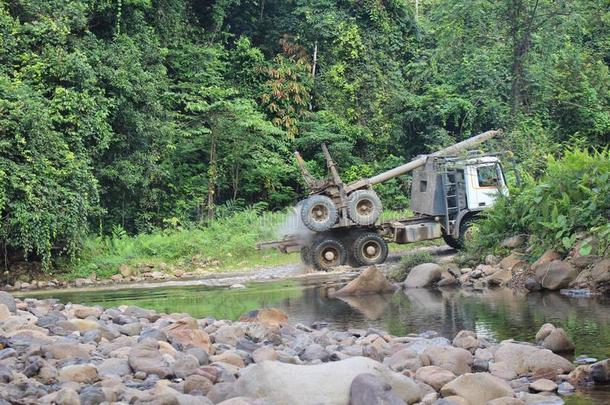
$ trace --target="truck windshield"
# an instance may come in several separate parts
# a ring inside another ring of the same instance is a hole
[[[497,164],[493,164],[491,165],[481,166],[477,168],[477,175],[478,179],[479,187],[497,187],[500,183],[500,173],[499,168]]]

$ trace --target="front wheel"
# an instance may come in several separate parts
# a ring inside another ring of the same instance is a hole
[[[459,227],[459,238],[455,238],[451,235],[443,235],[443,238],[447,245],[455,249],[461,250],[465,247],[466,243],[472,240],[472,234],[475,228],[476,224],[476,217],[470,217],[462,220]]]
[[[328,271],[334,267],[346,264],[348,253],[346,246],[338,239],[333,237],[326,237],[319,240],[312,245],[311,252],[312,264],[317,270]]]

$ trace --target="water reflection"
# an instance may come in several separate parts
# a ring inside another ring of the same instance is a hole
[[[309,324],[318,321],[326,321],[333,327],[339,329],[376,327],[397,335],[434,330],[451,339],[461,329],[475,330],[478,334],[497,341],[512,338],[531,342],[542,323],[550,322],[565,329],[575,342],[577,355],[584,354],[599,358],[610,358],[610,299],[605,297],[573,298],[554,293],[520,294],[507,289],[482,291],[454,289],[441,290],[413,289],[392,294],[330,299],[329,294],[341,286],[335,279],[318,278],[315,283],[294,280],[250,285],[245,290],[235,290],[197,286],[61,292],[47,291],[30,294],[39,298],[52,297],[61,301],[106,306],[135,305],[167,313],[179,312],[188,313],[195,317],[211,317],[227,319],[236,319],[245,312],[267,306],[279,307],[287,313],[291,322]],[[608,390],[578,394],[566,402],[573,405],[610,403]]]
[[[62,301],[102,305],[106,307],[122,305],[137,305],[166,313],[183,312],[196,317],[212,316],[217,318],[236,319],[247,311],[266,306],[275,306],[284,310],[292,321],[307,324],[322,320],[339,329],[377,327],[396,335],[434,330],[451,339],[461,329],[471,329],[488,338],[499,340],[511,338],[532,341],[540,325],[548,321],[565,329],[575,341],[577,353],[598,357],[610,357],[610,300],[604,297],[586,298],[573,298],[554,293],[520,294],[508,289],[480,291],[453,289],[443,290],[413,289],[393,294],[332,299],[328,295],[340,285],[334,280],[320,280],[314,285],[300,281],[289,280],[279,282],[249,285],[245,290],[232,290],[198,286],[139,289],[55,292],[51,291],[35,294],[39,298],[54,297]]]

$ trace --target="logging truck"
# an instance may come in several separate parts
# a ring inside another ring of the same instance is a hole
[[[310,192],[309,196],[295,207],[295,213],[302,225],[302,231],[286,235],[281,240],[259,243],[256,248],[275,248],[284,253],[300,251],[301,260],[306,264],[325,271],[337,266],[348,264],[355,267],[384,263],[388,254],[388,243],[402,244],[442,238],[450,246],[457,249],[463,247],[474,220],[480,212],[490,207],[501,194],[507,195],[508,190],[503,168],[498,154],[475,151],[468,149],[497,135],[501,131],[488,131],[429,155],[420,156],[407,163],[372,177],[345,184],[341,179],[335,164],[325,144],[322,147],[329,173],[327,179],[315,179],[307,170],[299,153],[295,153],[297,163]],[[410,207],[414,215],[408,218],[379,222],[383,205],[373,186],[412,171]]]

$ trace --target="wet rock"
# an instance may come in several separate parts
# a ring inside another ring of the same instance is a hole
[[[441,394],[445,397],[453,395],[457,395],[465,399],[472,404],[484,404],[494,399],[513,395],[513,392],[509,384],[505,381],[488,373],[478,373],[474,374],[468,373],[458,377],[441,388]]]
[[[92,386],[82,388],[79,397],[81,405],[97,405],[102,403],[106,401],[106,396],[101,388],[96,387]]]
[[[499,266],[501,268],[510,271],[514,273],[523,270],[527,269],[529,266],[525,260],[524,260],[522,255],[518,253],[514,252],[500,261]]]
[[[568,395],[572,394],[575,390],[575,388],[573,385],[566,381],[564,381],[558,385],[558,389],[557,390],[558,394],[563,395]]]
[[[159,342],[147,339],[137,344],[129,351],[128,362],[131,368],[135,371],[141,371],[147,374],[155,374],[162,378],[164,378],[172,374],[169,362],[159,353]]]
[[[463,331],[458,332],[454,338],[452,343],[454,347],[462,348],[468,350],[474,349],[478,347],[479,342],[475,333],[471,331],[465,330],[461,330]]]
[[[78,393],[73,389],[68,387],[64,387],[57,391],[54,402],[58,405],[80,405],[80,399]]]
[[[564,401],[560,398],[556,396],[552,395],[544,394],[535,394],[524,392],[520,392],[516,394],[517,399],[521,400],[527,404],[550,405],[563,405]]]
[[[99,343],[101,340],[103,336],[102,331],[98,329],[93,329],[83,333],[81,341],[82,340],[83,343]]]
[[[344,296],[355,296],[386,293],[394,291],[395,287],[388,281],[383,273],[375,266],[370,266],[360,273],[360,275],[335,293],[332,295],[337,297]]]
[[[457,377],[453,372],[436,366],[426,366],[418,369],[415,374],[416,379],[425,383],[433,387],[437,392],[445,385]]]
[[[454,395],[443,398],[441,398],[434,402],[433,405],[470,405],[470,403],[464,398],[460,396]]]
[[[607,258],[594,265],[594,266],[591,270],[591,275],[595,286],[598,287],[609,282],[610,282],[610,258]]]
[[[535,392],[552,392],[556,391],[558,387],[556,383],[555,382],[548,379],[538,379],[530,384],[529,386],[530,390],[534,391]]]
[[[71,381],[79,383],[86,383],[90,384],[96,381],[98,377],[97,368],[92,364],[77,364],[75,365],[71,365],[61,368],[58,375],[60,381]]]
[[[546,336],[542,342],[543,347],[557,353],[573,352],[575,350],[575,346],[565,331],[561,328],[556,328],[547,336]]]
[[[10,310],[8,308],[5,304],[0,304],[0,321],[4,321],[10,318],[11,314]]]
[[[556,328],[553,324],[549,323],[546,323],[541,326],[535,337],[536,341],[541,342],[555,330]]]
[[[405,347],[408,348],[421,355],[427,348],[434,346],[448,346],[451,344],[449,340],[443,337],[437,337],[433,338],[426,338],[413,340],[409,342]]]
[[[487,283],[489,287],[506,286],[512,279],[512,274],[510,270],[504,269],[500,269],[494,273],[486,278]]]
[[[135,322],[133,323],[129,323],[121,325],[120,325],[118,329],[120,333],[121,333],[128,336],[135,336],[139,335],[142,328],[142,326],[139,322]]]
[[[209,379],[205,377],[200,375],[195,374],[187,377],[184,383],[183,388],[185,394],[198,395],[206,395],[210,392],[213,387],[212,383]]]
[[[260,363],[264,361],[273,361],[278,359],[278,354],[273,348],[269,347],[261,347],[253,352],[252,355],[253,361],[256,363]]]
[[[209,335],[198,327],[197,321],[192,318],[183,318],[168,327],[166,331],[168,338],[172,344],[178,344],[185,349],[193,347],[197,347],[202,349],[209,353],[211,350],[211,341]]]
[[[303,352],[299,355],[300,359],[307,362],[311,362],[315,360],[319,360],[325,362],[329,360],[330,355],[321,345],[317,344],[312,344],[307,346]]]
[[[77,330],[82,333],[86,332],[86,331],[99,328],[99,324],[96,321],[87,319],[73,319],[66,321],[67,325],[71,325]]]
[[[74,314],[77,318],[84,319],[91,317],[95,318],[99,318],[103,311],[100,307],[89,307],[81,305],[73,305],[73,310]]]
[[[265,308],[263,309],[251,311],[241,316],[239,319],[240,322],[256,322],[260,323],[265,326],[270,327],[277,327],[285,325],[288,323],[288,317],[282,310],[274,308]]]
[[[569,286],[572,281],[577,277],[578,273],[574,267],[567,262],[556,260],[549,263],[544,264],[535,268],[535,277],[542,287],[549,290],[558,290]]]
[[[232,383],[216,383],[208,393],[207,396],[213,403],[217,404],[223,401],[240,396],[238,392],[236,384]],[[257,396],[252,395],[253,398]]]
[[[598,361],[596,358],[590,357],[585,355],[581,355],[577,357],[576,356],[575,363],[580,364],[592,364]]]
[[[551,249],[550,249],[546,251],[532,264],[532,268],[536,268],[542,265],[547,264],[553,261],[560,260],[561,260],[561,255],[557,252]]]
[[[395,371],[400,372],[407,370],[415,371],[419,368],[423,366],[422,360],[421,360],[419,355],[414,351],[408,348],[400,350],[399,351],[384,359],[383,364],[387,366],[391,369]]]
[[[237,344],[237,341],[245,336],[245,330],[241,327],[237,325],[224,325],[219,328],[213,335],[215,343],[222,343],[234,346]]]
[[[236,352],[229,350],[224,352],[219,355],[213,356],[209,359],[214,363],[226,363],[238,368],[243,368],[245,365],[243,360]]]
[[[4,291],[0,291],[0,304],[4,304],[11,313],[16,313],[17,309],[16,302],[12,295]]]
[[[159,329],[153,328],[148,328],[150,329],[146,329],[142,330],[138,338],[138,341],[141,341],[147,338],[158,341],[167,341],[167,334],[163,331]]]
[[[535,292],[539,291],[543,288],[542,287],[538,281],[533,277],[528,277],[524,283],[524,287],[529,291]]]
[[[560,373],[572,371],[575,368],[571,362],[549,350],[530,345],[514,343],[502,343],[496,350],[494,356],[494,363],[490,364],[490,372],[495,375],[507,380],[514,379],[524,374],[546,368],[552,369]]]
[[[186,354],[188,354],[195,357],[198,361],[201,366],[209,364],[209,355],[207,352],[200,348],[188,348],[190,349],[186,350]]]
[[[442,269],[438,264],[432,263],[424,263],[412,268],[403,284],[404,288],[420,288],[427,287],[440,280]]]
[[[0,364],[0,383],[7,383],[11,381],[13,377],[13,374],[11,370],[6,365],[2,364]]]
[[[102,376],[116,375],[122,377],[131,374],[132,371],[127,360],[119,358],[108,358],[101,362],[97,367],[99,375]]]
[[[430,364],[436,366],[446,369],[457,375],[459,375],[470,372],[473,361],[473,357],[471,353],[465,349],[452,347],[453,346],[433,346],[426,349],[423,353],[426,356],[430,359]]]
[[[416,402],[421,398],[418,386],[409,378],[391,371],[377,362],[370,359],[359,357],[355,357],[340,361],[306,366],[285,364],[277,362],[266,362],[252,365],[241,371],[242,375],[237,383],[239,395],[257,398],[263,397],[273,402],[284,403],[314,404],[319,403],[348,403],[351,384],[355,377],[361,374],[371,374],[377,377],[386,384],[390,385],[395,393],[409,404]]]
[[[392,391],[392,387],[380,378],[372,374],[362,374],[355,377],[351,383],[349,395],[349,405],[403,405],[406,403],[397,395]]]
[[[576,267],[580,269],[585,269],[594,265],[602,260],[599,256],[593,255],[584,255],[586,256],[581,256],[574,258],[571,259],[571,264]]]
[[[525,405],[525,402],[511,396],[504,396],[506,397],[502,397],[494,399],[486,403],[488,404],[485,405]]]
[[[610,359],[606,359],[592,364],[589,368],[589,372],[592,379],[596,384],[604,384],[610,382]]]
[[[568,379],[573,385],[584,385],[592,381],[590,370],[590,365],[579,365],[569,374]]]
[[[58,342],[48,345],[44,346],[43,350],[45,357],[60,360],[71,358],[76,358],[80,359],[89,360],[91,357],[89,353],[91,349],[86,347],[85,345],[81,345],[76,342],[64,341],[66,342]]]

